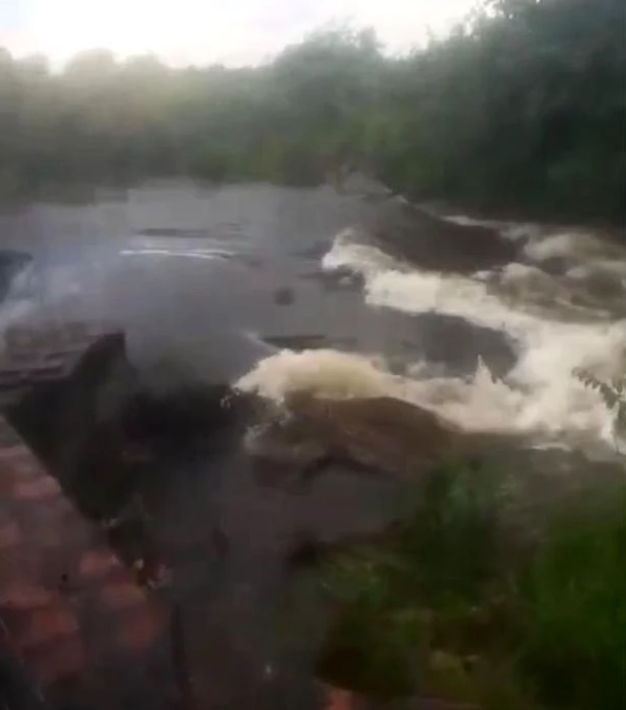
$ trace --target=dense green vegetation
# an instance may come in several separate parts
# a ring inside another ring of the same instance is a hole
[[[335,551],[322,567],[321,585],[335,607],[335,618],[319,658],[318,673],[331,683],[379,699],[417,696],[439,698],[444,706],[492,710],[618,710],[626,706],[626,482],[622,463],[610,476],[593,476],[559,483],[544,474],[540,481],[512,476],[476,461],[434,471],[420,491],[415,508],[403,525],[387,538]],[[573,373],[587,386],[599,391],[607,407],[614,412],[616,437],[625,437],[626,377],[608,383],[581,369]]]
[[[626,705],[626,574],[626,488],[621,480],[614,485],[589,486],[560,501],[557,509],[537,509],[522,516],[513,483],[497,473],[462,468],[437,472],[418,504],[414,517],[391,544],[366,546],[337,556],[324,574],[325,588],[338,606],[338,614],[320,659],[319,673],[334,684],[380,698],[414,695],[441,698],[443,707],[475,707],[484,710],[619,710]]]
[[[31,189],[49,181],[86,180],[129,180],[148,175],[192,174],[215,179],[260,179],[302,184],[318,182],[346,165],[370,171],[401,192],[420,198],[442,198],[483,208],[572,217],[622,219],[626,213],[626,4],[621,0],[486,0],[486,4],[443,39],[433,40],[402,59],[383,54],[372,31],[335,30],[316,33],[301,44],[286,48],[272,63],[255,68],[229,69],[220,66],[172,70],[149,56],[121,62],[102,50],[77,56],[61,73],[52,73],[41,58],[16,60],[0,50],[0,184],[5,190]]]

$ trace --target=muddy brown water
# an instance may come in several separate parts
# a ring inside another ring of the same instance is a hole
[[[124,191],[99,191],[86,201],[25,204],[0,214],[0,246],[31,250],[40,265],[40,287],[29,306],[41,319],[88,318],[114,320],[126,334],[129,357],[149,397],[134,402],[126,427],[127,439],[95,449],[87,481],[110,475],[107,466],[117,465],[116,480],[129,476],[134,483],[119,494],[125,500],[139,487],[151,537],[172,566],[172,583],[166,593],[182,608],[187,642],[207,671],[200,680],[211,708],[290,710],[321,707],[322,699],[312,673],[313,659],[324,632],[327,612],[311,584],[311,570],[293,569],[294,553],[302,540],[332,540],[382,527],[397,516],[406,498],[405,484],[364,475],[345,466],[332,466],[304,489],[261,478],[239,442],[252,416],[245,403],[222,409],[223,386],[248,371],[255,361],[279,347],[331,347],[385,355],[400,368],[417,355],[455,375],[472,374],[480,357],[501,377],[516,361],[515,344],[499,331],[482,328],[459,317],[425,313],[415,316],[365,306],[360,280],[345,275],[329,276],[320,271],[320,261],[338,232],[356,223],[377,239],[392,239],[391,251],[402,252],[411,224],[404,205],[336,193],[332,188],[292,189],[260,185],[221,187],[183,183],[159,183]],[[428,229],[423,232],[428,266],[459,271],[508,262],[515,248],[490,234],[479,250],[464,246],[456,253],[449,238]],[[23,415],[20,427],[44,457],[54,446],[39,404],[39,419]],[[96,500],[84,502],[99,486],[83,486],[82,506],[94,515],[108,513]],[[123,549],[132,547],[133,533],[114,541]],[[142,461],[134,461],[121,448],[134,445]],[[410,257],[420,260],[419,248]]]

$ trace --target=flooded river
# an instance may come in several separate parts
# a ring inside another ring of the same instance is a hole
[[[211,384],[242,384],[280,402],[290,391],[306,389],[339,396],[387,392],[434,411],[468,432],[518,434],[537,446],[583,449],[597,458],[609,457],[620,435],[598,394],[583,387],[572,372],[581,367],[607,380],[623,371],[626,360],[626,239],[589,230],[518,223],[493,223],[497,245],[479,249],[475,222],[465,216],[448,215],[450,234],[438,232],[407,204],[375,187],[349,189],[341,195],[331,187],[295,189],[258,185],[218,187],[181,183],[156,183],[124,191],[99,191],[88,200],[22,205],[0,214],[0,244],[33,252],[40,263],[41,288],[31,297],[34,317],[103,319],[119,324],[126,332],[129,356],[147,388],[164,393]],[[258,484],[244,452],[236,446],[216,446],[209,454],[165,459],[155,464],[152,503],[161,543],[175,561],[173,594],[187,609],[189,643],[202,649],[212,669],[213,707],[252,708],[240,693],[254,693],[254,707],[318,708],[309,664],[323,629],[322,614],[307,585],[288,574],[286,560],[297,537],[333,538],[382,525],[406,492],[393,481],[364,479],[348,471],[331,471],[303,491]],[[362,355],[372,360],[381,376],[374,382],[364,375]],[[228,543],[226,553],[215,539],[216,528]],[[464,239],[457,257],[449,239]],[[406,244],[428,243],[417,255]],[[218,436],[228,440],[231,432],[220,429]]]
[[[464,426],[602,436],[607,418],[570,377],[573,367],[585,367],[601,376],[612,376],[623,355],[626,308],[626,238],[607,240],[590,230],[522,224],[495,223],[502,241],[512,246],[508,258],[476,260],[475,269],[456,274],[455,253],[446,255],[439,270],[423,269],[402,257],[402,240],[418,243],[429,238],[429,252],[450,248],[425,232],[430,228],[412,217],[408,206],[382,195],[338,194],[333,188],[294,189],[257,185],[220,188],[185,183],[157,184],[122,192],[98,191],[91,202],[34,204],[0,215],[1,244],[33,251],[41,262],[43,286],[37,297],[59,318],[68,317],[66,308],[91,318],[102,317],[120,323],[126,331],[132,360],[149,377],[153,371],[157,384],[167,380],[229,382],[246,373],[260,357],[280,348],[332,348],[379,357],[397,373],[409,375],[416,400],[445,413]],[[470,218],[451,216],[453,224],[472,225]]]

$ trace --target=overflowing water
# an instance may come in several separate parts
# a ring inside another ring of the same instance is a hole
[[[450,216],[448,222],[468,227],[489,226],[517,248],[515,259],[460,273],[444,263],[441,272],[424,269],[398,255],[396,216],[411,207],[365,181],[366,189],[359,182],[340,195],[330,188],[291,190],[260,185],[220,188],[182,183],[145,186],[118,194],[100,193],[88,204],[35,204],[0,217],[2,242],[45,254],[47,287],[37,292],[37,301],[48,309],[58,303],[80,302],[82,310],[117,319],[126,331],[132,359],[146,374],[154,363],[168,361],[189,381],[235,382],[250,371],[243,383],[280,400],[290,389],[309,388],[330,397],[387,392],[429,408],[470,431],[516,432],[536,441],[556,441],[572,446],[614,441],[614,419],[597,392],[583,386],[574,373],[578,367],[606,381],[624,372],[626,352],[626,243],[591,229],[502,222],[484,223],[465,215]],[[408,219],[409,242],[427,240],[429,225]],[[12,308],[18,319],[25,308],[23,294],[12,304],[4,303],[0,321]],[[364,200],[373,190],[377,200]],[[315,350],[301,352],[315,342]]]
[[[478,273],[467,277],[421,271],[396,262],[378,249],[354,242],[352,232],[338,235],[322,263],[326,270],[349,269],[364,276],[364,299],[372,308],[392,308],[415,314],[425,311],[457,316],[476,324],[502,331],[518,343],[518,361],[506,377],[496,381],[483,363],[471,377],[463,379],[440,377],[430,378],[428,362],[413,362],[410,368],[411,379],[405,383],[404,394],[419,404],[433,409],[467,429],[522,432],[533,436],[560,437],[573,443],[596,438],[613,441],[613,413],[608,411],[599,394],[583,386],[573,372],[579,367],[606,381],[618,376],[626,370],[626,319],[612,316],[610,308],[580,307],[577,321],[572,320],[570,292],[584,287],[575,276],[564,285],[540,268],[541,259],[556,255],[578,260],[585,254],[597,254],[598,261],[585,264],[589,280],[603,274],[605,259],[618,277],[626,270],[626,251],[603,244],[588,234],[576,239],[565,233],[527,244],[525,251],[539,260],[537,265],[507,264],[495,280],[495,272]],[[616,311],[626,300],[626,285],[616,305]],[[541,308],[536,307],[538,295],[543,301]],[[614,260],[608,262],[609,252]]]
[[[435,411],[467,430],[522,433],[538,441],[556,441],[578,446],[600,440],[612,445],[621,440],[615,428],[615,412],[608,409],[599,393],[583,385],[574,372],[580,368],[607,382],[626,371],[626,321],[621,315],[626,298],[626,283],[614,282],[626,272],[626,250],[593,238],[591,234],[562,233],[526,244],[525,253],[536,261],[532,264],[511,263],[493,270],[462,276],[424,271],[395,260],[379,248],[361,242],[356,230],[349,229],[339,234],[321,261],[325,271],[350,271],[364,277],[363,298],[370,308],[395,309],[410,314],[430,313],[455,316],[477,325],[500,331],[517,343],[517,363],[503,379],[496,379],[482,361],[469,377],[434,376],[428,362],[417,360],[407,363],[406,378],[393,377],[384,371],[384,358],[377,357],[380,370],[360,355],[350,356],[332,351],[284,352],[262,363],[239,384],[281,401],[291,391],[309,390],[325,397],[396,395]],[[609,271],[614,278],[612,286],[617,295],[599,308],[590,296],[586,305],[572,303],[573,294],[585,298],[585,281],[606,277]],[[541,262],[556,255],[576,263],[586,258],[584,276],[571,274],[561,279],[541,269]]]
[[[190,410],[175,393],[200,392],[194,406],[207,407],[207,416],[198,418],[200,447],[193,449],[188,436],[153,462],[142,483],[158,542],[168,550],[174,570],[171,594],[184,611],[189,644],[208,652],[202,675],[216,697],[207,707],[247,707],[237,693],[274,684],[288,707],[308,707],[303,699],[313,696],[312,664],[326,621],[314,594],[302,594],[290,557],[300,539],[330,541],[381,528],[393,520],[408,491],[386,477],[364,477],[357,471],[334,464],[304,490],[264,484],[255,477],[255,462],[242,444],[247,418],[202,397],[206,385],[219,385],[220,398],[228,384],[288,406],[293,395],[329,399],[393,397],[430,409],[464,432],[509,434],[534,448],[504,452],[521,475],[539,451],[547,469],[597,471],[579,451],[609,460],[626,438],[598,392],[583,385],[574,373],[579,368],[607,381],[626,372],[626,242],[591,230],[504,223],[489,224],[516,256],[508,259],[465,258],[460,269],[450,245],[440,251],[440,271],[420,267],[397,247],[395,213],[412,207],[381,192],[375,201],[325,188],[299,190],[260,185],[224,187],[168,184],[139,187],[82,204],[32,204],[0,217],[1,246],[29,250],[41,265],[41,282],[16,285],[0,307],[0,328],[31,319],[97,318],[116,323],[126,334],[128,355],[144,386],[172,396],[153,439],[181,428],[170,427],[170,413]],[[428,225],[409,215],[405,244],[430,237],[428,249],[439,249]],[[292,600],[288,637],[276,629],[271,616]],[[485,223],[457,214],[449,223],[475,228]],[[228,544],[214,545],[216,527]],[[298,634],[299,623],[312,619],[311,628]]]

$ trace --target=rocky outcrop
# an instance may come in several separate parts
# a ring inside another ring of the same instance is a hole
[[[429,270],[463,273],[471,273],[518,260],[520,246],[504,238],[494,229],[480,225],[461,225],[435,216],[416,206],[390,201],[385,207],[380,207],[371,231],[378,246],[390,255]]]
[[[430,312],[410,316],[418,337],[411,343],[414,360],[445,366],[448,375],[460,377],[472,376],[476,371],[479,361],[482,360],[494,377],[504,377],[516,363],[520,346],[506,331],[479,325],[459,316]]]
[[[459,430],[433,413],[395,397],[382,397],[329,400],[306,397],[291,399],[288,413],[268,417],[266,422],[258,426],[248,434],[247,449],[262,462],[288,468],[292,476],[304,481],[322,472],[327,465],[337,463],[407,481],[417,481],[435,466],[453,458],[458,454]]]

